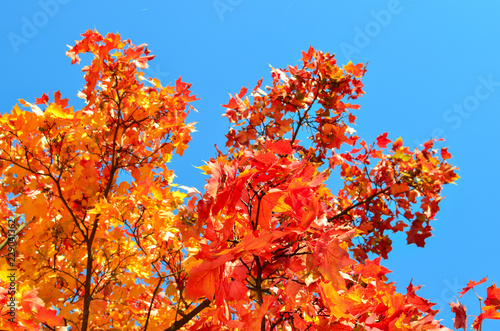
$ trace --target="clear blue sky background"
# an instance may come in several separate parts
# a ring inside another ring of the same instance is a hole
[[[223,146],[228,123],[221,115],[229,93],[238,92],[242,86],[253,87],[258,78],[269,77],[269,64],[278,67],[297,64],[302,51],[312,47],[335,53],[340,63],[369,61],[368,71],[364,80],[366,95],[358,101],[363,107],[358,111],[357,132],[364,140],[373,141],[381,132],[388,132],[391,140],[402,137],[406,145],[415,146],[432,136],[447,137],[439,146],[450,146],[454,164],[460,167],[458,185],[445,188],[446,197],[434,226],[434,234],[424,249],[405,245],[404,238],[397,238],[396,248],[384,264],[393,271],[391,278],[403,292],[413,277],[413,283],[425,285],[419,293],[444,308],[439,315],[447,326],[452,327],[452,316],[447,304],[470,279],[478,280],[489,275],[488,285],[495,280],[500,284],[500,225],[498,188],[500,108],[500,2],[489,0],[463,1],[402,0],[370,1],[265,1],[231,0],[181,1],[40,0],[42,1],[4,1],[0,15],[1,113],[9,112],[20,97],[32,102],[44,92],[52,96],[57,89],[75,105],[81,105],[75,95],[83,84],[81,66],[71,65],[64,52],[88,29],[96,28],[100,33],[117,32],[137,45],[145,42],[156,56],[147,72],[167,84],[182,75],[201,99],[194,105],[200,112],[190,114],[190,120],[198,123],[193,142],[183,158],[174,160],[172,166],[178,173],[177,183],[202,189],[205,179],[194,167],[215,155],[214,143]],[[471,293],[464,298],[471,314],[478,314],[477,298]],[[500,322],[492,322],[490,330],[500,328]],[[478,290],[485,295],[485,285]]]

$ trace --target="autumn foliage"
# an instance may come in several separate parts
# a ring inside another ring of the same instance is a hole
[[[0,119],[0,191],[2,275],[0,328],[12,330],[106,330],[336,330],[446,330],[435,318],[434,304],[416,295],[419,287],[409,283],[405,294],[397,292],[380,261],[392,250],[391,234],[405,232],[408,243],[423,247],[432,233],[431,223],[439,210],[442,187],[458,179],[446,148],[434,149],[432,139],[416,150],[404,146],[401,137],[391,141],[386,132],[369,144],[354,133],[356,99],[364,94],[361,79],[367,68],[361,64],[338,66],[333,55],[312,49],[303,53],[300,66],[272,70],[271,86],[263,86],[263,79],[250,91],[244,88],[223,106],[230,124],[226,148],[199,168],[208,178],[203,192],[176,184],[169,162],[174,154],[183,155],[195,126],[185,121],[195,97],[187,84],[178,79],[174,85],[162,86],[158,79],[146,77],[143,71],[152,57],[145,45],[136,46],[116,34],[101,35],[90,30],[67,52],[72,64],[80,62],[79,54],[91,53],[93,59],[85,71],[84,107],[75,111],[57,91],[50,99],[45,93],[33,103],[22,101]],[[474,326],[477,330],[484,318],[500,318],[500,291],[493,285]],[[9,306],[9,269],[14,269],[17,304],[13,320]],[[450,305],[456,314],[455,327],[466,325],[466,309],[459,303]],[[336,193],[327,187],[333,182],[341,187]]]

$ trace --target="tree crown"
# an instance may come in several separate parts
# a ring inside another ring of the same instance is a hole
[[[432,230],[431,223],[439,210],[442,187],[459,179],[447,148],[435,149],[433,139],[414,151],[404,146],[401,138],[391,141],[386,132],[369,144],[354,134],[356,104],[351,103],[364,94],[361,79],[367,69],[363,64],[338,66],[334,55],[312,49],[302,53],[301,65],[272,70],[272,84],[263,88],[261,79],[250,92],[244,88],[223,106],[230,124],[225,152],[220,151],[200,168],[208,177],[204,192],[173,184],[174,172],[167,166],[174,152],[182,156],[195,128],[185,120],[195,98],[188,84],[176,79],[174,86],[162,86],[158,79],[146,77],[143,71],[153,57],[145,45],[135,45],[116,34],[103,35],[90,30],[67,52],[72,64],[80,62],[79,54],[89,53],[94,57],[84,69],[85,87],[79,95],[85,102],[84,108],[75,111],[57,91],[52,100],[45,94],[33,104],[25,101],[0,119],[1,222],[5,249],[2,270],[14,269],[18,307],[11,321],[8,284],[4,281],[0,301],[3,305],[2,326],[11,329],[52,329],[63,325],[76,330],[104,329],[157,330],[255,330],[424,330],[446,329],[434,320],[433,304],[415,294],[419,287],[410,283],[405,294],[397,293],[380,261],[392,250],[391,233],[406,232],[408,243],[423,247]],[[334,177],[343,185],[337,193],[328,188],[327,180]],[[487,307],[495,307],[496,288],[492,288]]]

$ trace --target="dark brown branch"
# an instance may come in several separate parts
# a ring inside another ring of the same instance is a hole
[[[150,305],[148,311],[146,322],[144,327],[144,331],[147,331],[147,327],[148,327],[150,317],[152,308],[154,303],[154,300],[157,294],[162,282],[163,282],[163,278],[161,276],[156,287],[152,297]]]
[[[319,86],[314,97],[309,106],[304,112],[303,116],[300,115],[300,111],[298,112],[299,114],[299,120],[292,136],[291,143],[292,147],[296,139],[300,128],[306,119],[307,118],[307,114],[315,103],[316,102],[319,95],[322,91],[323,87]]]
[[[175,322],[173,325],[163,331],[173,331],[178,330],[181,328],[197,315],[197,314],[210,305],[210,300],[206,299],[190,312],[181,319]]]
[[[380,195],[388,192],[390,188],[391,187],[388,187],[384,189],[379,191],[365,199],[347,208],[338,214],[328,219],[329,223],[343,216],[349,215],[348,214],[348,212],[363,204],[371,202],[373,199]]]

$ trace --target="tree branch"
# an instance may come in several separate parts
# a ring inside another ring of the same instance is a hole
[[[20,232],[24,230],[24,228],[32,222],[34,221],[35,217],[33,217],[31,221],[26,222],[19,227],[15,232],[13,236],[16,237]],[[12,236],[8,236],[0,246],[0,250],[2,250],[7,244],[9,240],[9,237],[12,237]]]
[[[328,219],[329,223],[343,216],[349,215],[348,214],[348,212],[363,204],[368,203],[370,203],[373,199],[382,194],[386,193],[390,190],[390,186],[386,188],[381,190],[372,195],[367,198],[352,205],[344,210],[338,214]]]
[[[148,327],[149,321],[151,315],[151,311],[154,303],[154,300],[157,294],[162,282],[163,282],[163,278],[161,276],[156,287],[152,297],[151,302],[149,307],[145,325],[144,327],[144,331],[146,331]]]
[[[206,299],[203,302],[195,308],[181,319],[177,321],[172,325],[168,328],[163,331],[173,331],[178,330],[186,324],[200,312],[204,309],[208,307],[210,304],[210,300]]]

